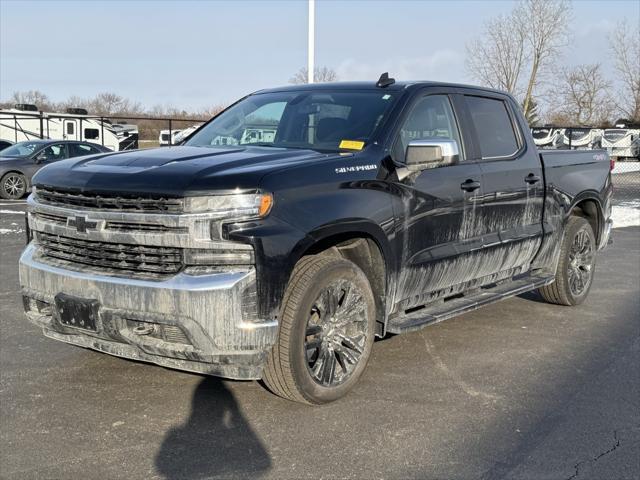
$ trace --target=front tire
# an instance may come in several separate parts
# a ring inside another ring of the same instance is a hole
[[[269,356],[263,379],[272,392],[287,399],[309,404],[323,404],[339,399],[355,385],[365,368],[372,349],[375,332],[375,302],[371,287],[364,273],[353,263],[340,257],[324,256],[310,256],[302,259],[295,267],[284,297],[278,339]]]
[[[573,306],[581,304],[586,298],[592,285],[595,271],[596,241],[592,228],[588,221],[581,217],[573,216],[568,219],[561,247],[561,251],[554,282],[537,290],[547,302],[560,305]]]
[[[0,197],[9,200],[14,200],[22,198],[25,194],[27,190],[27,183],[26,179],[22,174],[14,172],[10,172],[0,179]]]

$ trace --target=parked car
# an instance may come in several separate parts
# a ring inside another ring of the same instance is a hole
[[[14,144],[14,142],[9,141],[0,139],[0,151],[1,151],[10,146]]]
[[[596,252],[609,244],[612,184],[609,159],[606,151],[538,151],[517,101],[507,93],[476,87],[429,82],[397,83],[384,74],[377,82],[310,84],[264,90],[244,98],[210,121],[179,146],[67,161],[45,167],[35,176],[28,217],[30,240],[20,259],[20,281],[26,314],[48,337],[125,358],[234,379],[263,379],[270,390],[285,398],[309,404],[327,403],[345,395],[363,373],[376,337],[413,331],[514,295],[536,289],[550,304],[577,305],[586,299],[594,278]],[[256,119],[273,126],[277,133],[258,142],[246,132],[255,128]]]
[[[107,152],[112,152],[108,148],[92,143],[72,141],[48,140],[35,140],[19,142],[5,149],[0,152],[0,196],[4,199],[18,199],[23,197],[30,187],[33,175],[44,166],[68,158]]]

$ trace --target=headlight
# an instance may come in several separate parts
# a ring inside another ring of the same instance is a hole
[[[189,197],[185,198],[184,211],[187,213],[210,213],[215,219],[227,219],[262,218],[267,216],[271,209],[273,204],[273,197],[271,193],[267,193],[253,192],[255,193],[221,195],[197,197]]]

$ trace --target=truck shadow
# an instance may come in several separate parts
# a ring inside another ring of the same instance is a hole
[[[536,291],[529,291],[518,295],[518,297],[524,299],[538,303],[546,304],[550,304],[544,300]]]
[[[271,460],[266,450],[241,412],[233,395],[220,379],[209,377],[202,380],[194,392],[190,417],[183,425],[173,428],[167,433],[155,458],[155,465],[158,472],[167,479],[187,479],[245,477],[255,478],[271,469]]]

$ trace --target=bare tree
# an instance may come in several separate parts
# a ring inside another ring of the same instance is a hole
[[[538,106],[538,104],[535,99],[532,99],[530,103],[530,107],[525,116],[527,123],[531,126],[537,126],[540,122],[540,116]]]
[[[483,30],[483,37],[476,41],[467,45],[467,68],[471,75],[481,83],[492,88],[499,89],[517,95],[519,87],[522,70],[527,60],[527,54],[525,47],[527,25],[513,12],[508,15],[501,15],[485,23]]]
[[[567,0],[524,0],[516,9],[514,15],[527,23],[526,36],[527,47],[530,55],[530,72],[523,103],[523,109],[526,114],[530,109],[534,91],[540,75],[552,62],[566,42],[567,38],[567,28],[570,11],[570,5]]]
[[[116,94],[108,92],[103,92],[87,102],[87,108],[91,114],[102,115],[124,115],[136,113],[142,112],[142,108],[138,103],[132,102],[128,99]]]
[[[522,0],[510,14],[498,16],[485,24],[481,38],[472,44],[467,45],[467,68],[474,78],[482,84],[512,93],[522,101],[524,114],[528,117],[533,106],[534,91],[542,76],[553,64],[554,59],[566,41],[566,27],[570,10],[568,0]]]
[[[338,80],[337,73],[332,69],[328,67],[315,67],[314,72],[314,82],[318,83],[333,82]],[[289,83],[296,84],[303,84],[307,83],[308,77],[308,69],[305,67],[303,67],[290,78]]]
[[[39,91],[25,91],[23,92],[14,92],[8,100],[0,102],[0,108],[12,108],[15,103],[27,103],[36,104],[39,108],[49,111],[62,111],[71,107],[79,107],[86,108],[90,115],[95,115],[108,117],[113,116],[139,116],[148,115],[158,117],[169,117],[177,119],[186,118],[198,118],[207,119],[223,110],[225,105],[213,105],[198,109],[180,109],[170,106],[157,105],[151,108],[145,108],[139,103],[114,93],[108,92],[100,93],[91,98],[84,98],[74,95],[61,102],[51,101],[47,95]]]
[[[21,103],[29,104],[33,104],[37,106],[40,110],[49,110],[53,109],[54,105],[51,101],[47,95],[37,90],[28,90],[30,91],[14,92],[10,100],[11,105]]]
[[[579,65],[572,68],[563,70],[557,93],[559,98],[558,105],[569,123],[573,125],[601,125],[607,123],[613,113],[613,104],[610,99],[610,93],[611,83],[605,79],[600,64],[589,64],[585,65]]]
[[[83,108],[88,104],[87,100],[75,95],[72,95],[64,101],[59,103],[58,106],[59,109],[74,108]]]
[[[216,105],[201,109],[195,112],[194,115],[199,118],[203,118],[208,119],[213,117],[217,115],[223,111],[227,107],[223,105],[220,104]]]
[[[618,108],[625,117],[635,123],[640,123],[640,24],[636,29],[628,26],[625,21],[617,26],[615,32],[610,38],[610,44],[615,56],[615,67],[618,74],[618,80],[621,87],[618,93]]]

